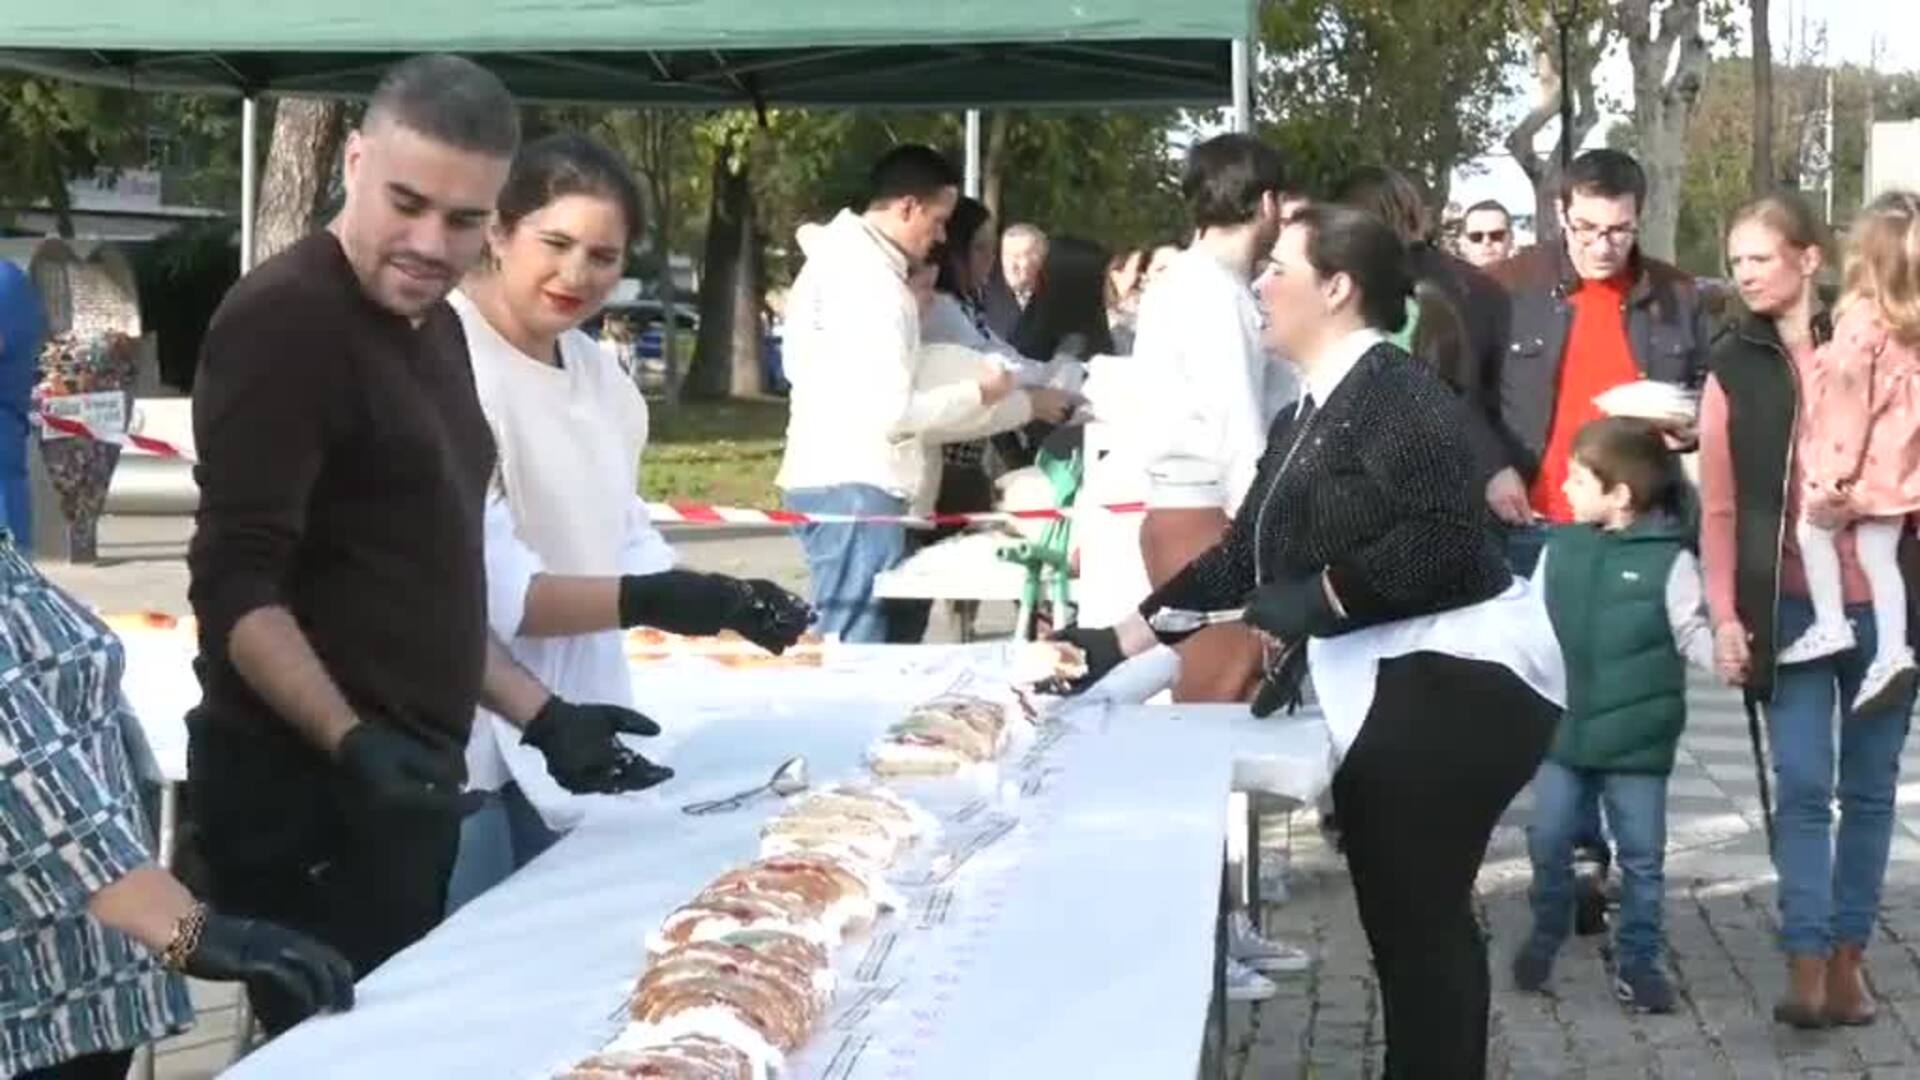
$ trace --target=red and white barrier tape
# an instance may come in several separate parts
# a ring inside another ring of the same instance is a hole
[[[955,526],[1065,520],[1090,512],[1127,514],[1145,512],[1145,503],[1120,503],[1074,509],[1053,508],[971,513],[934,514],[925,516],[901,515],[811,514],[785,510],[722,506],[690,501],[649,502],[648,510],[653,522],[701,526],[748,525],[867,524],[896,524],[926,526]],[[167,441],[129,433],[100,432],[77,420],[40,412],[39,419],[48,428],[68,435],[117,444],[139,452],[191,462],[195,460],[189,452]]]
[[[144,453],[190,461],[194,460],[190,454],[172,443],[132,433],[99,432],[82,422],[58,416],[43,411],[38,414],[39,421],[48,428],[65,434],[102,442],[115,443]]]

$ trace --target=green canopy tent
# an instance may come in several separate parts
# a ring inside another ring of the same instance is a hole
[[[1221,103],[1228,97],[1231,41],[1251,34],[1250,0],[1071,0],[977,0],[943,5],[887,0],[528,0],[479,4],[468,0],[335,0],[319,3],[202,0],[195,4],[156,4],[148,0],[96,0],[73,6],[13,3],[0,34],[0,62],[49,74],[143,88],[302,95],[365,94],[395,54],[448,50],[482,57],[524,99],[709,107],[762,102],[797,105],[984,106],[1039,103],[1140,105]]]
[[[192,5],[135,0],[100,0],[67,6],[7,0],[0,4],[0,67],[131,89],[228,93],[243,96],[243,230],[251,233],[256,97],[264,95],[364,96],[396,56],[427,51],[461,52],[491,67],[521,100],[691,107],[872,106],[968,109],[968,176],[978,177],[978,108],[1013,105],[1201,106],[1233,103],[1236,128],[1248,127],[1253,0],[980,0],[946,4],[891,0],[492,0],[200,0]]]

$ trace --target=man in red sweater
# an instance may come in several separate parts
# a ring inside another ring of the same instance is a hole
[[[1593,398],[1615,387],[1647,378],[1695,388],[1702,382],[1709,335],[1696,287],[1689,275],[1641,253],[1636,242],[1646,191],[1646,175],[1631,155],[1600,148],[1577,156],[1563,176],[1560,198],[1561,239],[1534,247],[1489,271],[1510,293],[1508,345],[1498,377],[1500,423],[1507,453],[1505,460],[1486,462],[1488,502],[1496,515],[1514,530],[1510,547],[1517,573],[1530,573],[1545,535],[1540,525],[1568,523],[1572,516],[1561,491],[1572,439],[1582,425],[1602,415]]]
[[[1551,526],[1573,521],[1564,491],[1573,439],[1583,425],[1603,415],[1593,399],[1621,385],[1649,378],[1696,389],[1703,381],[1710,334],[1694,281],[1677,268],[1642,254],[1636,241],[1647,188],[1646,174],[1629,154],[1598,148],[1577,156],[1563,175],[1559,194],[1561,238],[1529,249],[1487,271],[1509,291],[1508,344],[1497,376],[1498,426],[1505,458],[1484,462],[1488,505],[1508,529],[1508,555],[1515,573],[1531,576]],[[1586,819],[1577,837],[1580,878],[1577,927],[1582,934],[1604,932],[1604,883],[1610,858],[1596,801],[1583,809]]]

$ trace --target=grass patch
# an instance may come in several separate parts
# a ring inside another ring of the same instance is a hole
[[[754,508],[778,507],[778,493],[773,482],[781,460],[788,409],[784,399],[766,398],[706,402],[693,400],[674,407],[651,401],[652,433],[641,467],[642,494],[649,500],[691,500]]]

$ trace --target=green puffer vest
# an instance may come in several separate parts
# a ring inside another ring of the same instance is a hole
[[[1546,603],[1566,664],[1568,699],[1548,756],[1573,769],[1660,774],[1670,773],[1685,719],[1685,662],[1675,646],[1665,603],[1666,585],[1674,560],[1685,544],[1685,533],[1671,522],[1644,520],[1614,533],[1588,525],[1572,525],[1554,531],[1546,555]]]

